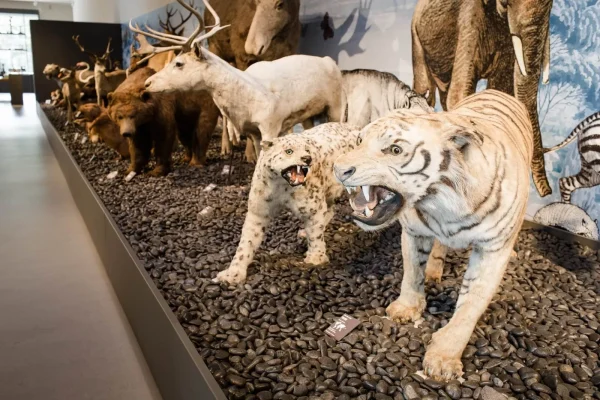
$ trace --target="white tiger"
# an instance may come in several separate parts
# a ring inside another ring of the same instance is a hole
[[[414,109],[431,111],[426,99],[415,92],[407,85],[401,81],[393,74],[369,69],[342,70],[344,92],[347,99],[344,121],[362,127],[379,118],[387,115],[392,111],[398,109]]]
[[[589,188],[600,184],[600,112],[596,112],[586,118],[579,124],[575,128],[563,142],[549,149],[544,149],[544,153],[555,151],[560,149],[572,142],[576,138],[578,138],[578,146],[581,162],[581,169],[575,176],[564,177],[559,180],[559,187],[563,202],[570,202],[572,192],[581,188]]]
[[[214,280],[235,284],[246,280],[247,269],[261,243],[270,221],[283,209],[289,210],[304,223],[305,232],[309,242],[305,263],[318,265],[328,262],[324,237],[324,232],[333,215],[333,201],[343,193],[344,189],[336,180],[333,174],[333,163],[338,156],[354,148],[358,135],[358,128],[347,124],[333,123],[325,123],[302,133],[280,137],[271,142],[265,141],[261,142],[262,148],[252,180],[248,204],[248,210],[236,253],[229,268],[219,273]]]
[[[445,257],[445,246],[456,248],[473,248],[453,317],[447,325],[434,334],[423,361],[424,372],[435,379],[446,380],[462,375],[461,355],[479,318],[488,306],[501,281],[524,217],[529,189],[529,174],[533,151],[533,133],[526,108],[512,96],[493,90],[486,90],[463,99],[452,111],[437,113],[418,113],[400,110],[365,127],[359,135],[360,146],[341,157],[335,162],[335,177],[354,193],[351,199],[353,217],[359,226],[366,230],[380,229],[400,220],[402,227],[402,251],[404,270],[400,297],[389,305],[386,312],[394,320],[404,322],[419,319],[426,305],[424,286],[425,276],[442,275],[439,269],[443,264],[436,261]]]

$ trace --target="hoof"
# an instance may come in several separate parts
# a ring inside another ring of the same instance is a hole
[[[422,296],[421,299],[414,299],[410,304],[406,304],[403,299],[400,298],[389,305],[386,310],[388,317],[394,321],[401,323],[405,323],[412,322],[416,321],[421,318],[423,310],[425,309],[426,303],[424,296]]]

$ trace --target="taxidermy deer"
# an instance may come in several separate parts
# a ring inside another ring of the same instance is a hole
[[[237,68],[244,71],[252,64],[259,61],[271,61],[297,53],[301,30],[301,26],[299,16],[300,0],[211,0],[211,5],[219,16],[223,25],[232,24],[231,28],[225,31],[220,31],[208,39],[208,50]],[[251,140],[247,140],[246,159],[254,162],[254,148]],[[232,150],[227,136],[223,134],[222,149],[221,154],[229,154]],[[213,14],[205,9],[204,14],[204,22],[208,25],[214,25]],[[233,140],[239,135],[231,131],[229,137]],[[304,127],[312,127],[309,120]],[[224,128],[228,125],[224,119]]]
[[[129,74],[139,67],[146,61],[148,60],[147,67],[151,68],[157,72],[161,70],[171,62],[175,57],[175,51],[170,51],[158,54],[153,54],[153,47],[147,40],[145,36],[139,34],[135,34],[134,39],[139,45],[137,49],[135,49],[133,43],[131,46],[131,59],[130,66],[127,72]]]
[[[221,26],[219,17],[207,0],[203,0],[207,8],[214,17],[215,23],[207,33],[199,35],[205,28],[201,15],[182,0],[176,0],[198,18],[199,25],[189,38],[166,34],[147,28],[149,32],[144,32],[130,24],[132,31],[173,44],[166,48],[154,47],[154,53],[175,50],[183,50],[167,67],[147,80],[146,87],[149,92],[190,91],[206,90],[210,93],[224,118],[229,119],[236,132],[248,132],[253,138],[256,156],[260,151],[260,138],[271,141],[283,132],[313,116],[327,112],[330,121],[340,122],[344,108],[342,74],[334,61],[328,57],[323,58],[303,55],[293,55],[273,61],[255,63],[245,71],[240,71],[201,46],[201,42],[229,26]]]
[[[94,61],[94,76],[97,99],[98,104],[102,106],[107,104],[107,97],[108,93],[112,92],[125,80],[127,73],[123,70],[118,70],[109,72],[110,66],[110,54],[112,50],[110,48],[112,38],[109,38],[106,50],[102,56],[99,56],[87,50],[80,44],[78,35],[73,37],[73,39],[83,53],[88,54]]]

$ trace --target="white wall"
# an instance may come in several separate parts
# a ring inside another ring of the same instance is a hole
[[[33,10],[37,9],[39,12],[40,19],[49,20],[54,20],[73,21],[73,14],[71,4],[62,4],[38,2],[38,6],[33,6],[33,2],[17,1],[12,1],[0,0],[0,9],[16,9]]]
[[[119,13],[120,21],[124,23],[134,18],[150,12],[169,4],[174,0],[118,0],[119,4]],[[196,4],[198,5],[202,1],[197,1]]]
[[[120,23],[119,19],[118,0],[74,0],[73,5],[73,20],[76,22],[112,23]]]

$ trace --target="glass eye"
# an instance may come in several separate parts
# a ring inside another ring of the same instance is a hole
[[[399,155],[402,154],[402,148],[398,146],[394,145],[392,146],[391,147],[391,153],[395,155]]]
[[[292,155],[293,154],[293,150],[292,149],[288,149],[284,152],[288,155]]]

